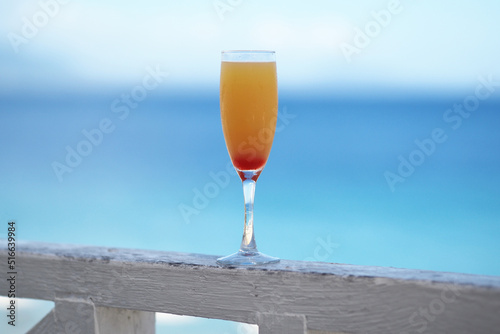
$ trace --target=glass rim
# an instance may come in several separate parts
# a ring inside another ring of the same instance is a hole
[[[229,62],[276,62],[276,52],[271,50],[226,50],[221,52],[221,60]]]

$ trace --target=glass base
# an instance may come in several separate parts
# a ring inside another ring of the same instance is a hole
[[[217,259],[217,264],[224,266],[252,266],[270,264],[277,263],[281,260],[278,258],[269,256],[261,253],[257,251],[255,252],[245,252],[240,250],[239,252],[223,257]]]

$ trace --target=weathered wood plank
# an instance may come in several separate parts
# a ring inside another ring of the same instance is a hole
[[[20,297],[51,300],[67,295],[88,296],[97,307],[108,307],[196,316],[259,324],[264,333],[270,330],[263,320],[275,314],[275,319],[304,319],[305,329],[341,333],[415,333],[424,331],[428,333],[499,333],[500,324],[500,277],[495,277],[401,269],[293,261],[284,260],[277,264],[265,267],[245,268],[222,268],[215,265],[216,256],[153,251],[60,245],[37,243],[19,243],[17,257],[20,263],[18,289]],[[0,293],[4,293],[7,282],[0,281]],[[4,245],[0,250],[0,257],[7,257]],[[2,265],[7,262],[0,259]]]
[[[113,334],[117,333],[124,334],[155,334],[155,312],[147,312],[134,310],[122,309],[107,307],[96,307],[96,325],[98,330],[97,333],[102,334]]]
[[[275,314],[271,313],[259,313],[257,317],[257,322],[259,329],[259,334],[307,334],[306,320],[304,316]]]

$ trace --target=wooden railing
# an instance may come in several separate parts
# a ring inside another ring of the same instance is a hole
[[[28,333],[67,333],[76,334],[99,333],[155,333],[155,312],[220,319],[257,324],[261,334],[350,333],[396,334],[425,333],[500,333],[500,277],[495,277],[389,268],[281,260],[280,264],[251,268],[221,268],[215,264],[216,256],[141,250],[89,247],[31,242],[17,244],[16,255],[16,296],[55,301],[55,308]],[[8,272],[6,240],[0,240],[0,261],[3,274]],[[6,295],[10,285],[7,279],[0,279],[0,295]]]

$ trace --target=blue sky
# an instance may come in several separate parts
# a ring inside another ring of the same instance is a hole
[[[157,65],[171,74],[171,85],[175,87],[192,85],[217,86],[220,56],[220,51],[226,49],[271,49],[277,51],[280,86],[286,87],[334,90],[356,90],[360,85],[397,88],[468,89],[480,74],[500,76],[500,45],[497,40],[500,23],[497,18],[500,7],[499,1],[447,1],[434,2],[399,0],[398,14],[392,14],[387,24],[374,31],[368,45],[352,55],[350,63],[340,49],[343,42],[353,45],[358,29],[363,31],[375,21],[375,14],[389,10],[392,1],[319,1],[307,2],[273,1],[233,1],[233,6],[224,1],[149,1],[140,3],[116,1],[70,1],[66,4],[59,4],[53,15],[44,23],[41,4],[36,1],[3,2],[0,6],[0,34],[4,37],[0,47],[0,61],[1,87],[9,91],[34,87],[38,88],[64,87],[77,89],[118,85],[141,78],[145,67]],[[21,36],[26,17],[33,24],[36,16],[40,21],[37,33],[13,48],[12,33]]]

